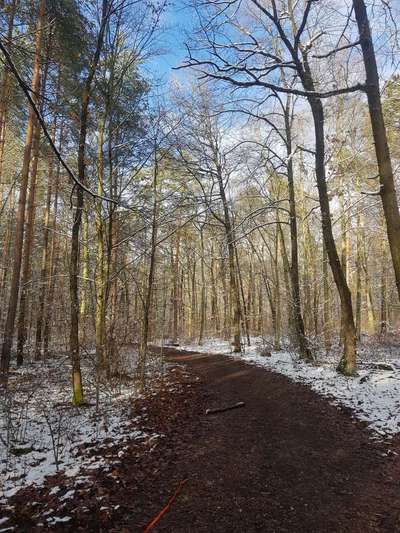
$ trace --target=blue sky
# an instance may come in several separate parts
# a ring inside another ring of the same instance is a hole
[[[163,22],[165,29],[160,40],[160,46],[162,53],[151,60],[147,66],[154,74],[158,78],[168,79],[172,75],[177,75],[172,69],[180,64],[185,57],[186,53],[184,45],[187,36],[190,32],[194,25],[193,14],[189,8],[185,7],[185,2],[181,0],[176,0],[168,6],[164,18]]]

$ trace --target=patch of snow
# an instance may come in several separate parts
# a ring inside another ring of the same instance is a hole
[[[50,525],[54,525],[58,523],[66,523],[73,519],[72,518],[72,517],[67,516],[65,517],[51,517],[47,519],[47,520]]]
[[[100,386],[94,381],[84,381],[85,398],[89,405],[75,408],[71,403],[70,362],[68,357],[58,357],[42,363],[29,362],[11,374],[7,391],[0,391],[0,503],[4,503],[22,488],[29,485],[43,485],[47,476],[60,472],[71,478],[78,476],[86,469],[107,468],[106,462],[92,459],[93,454],[101,456],[106,448],[133,440],[149,438],[151,434],[138,430],[138,426],[143,420],[142,416],[132,416],[132,398],[137,398],[139,394],[132,377],[137,353],[132,350],[124,356],[126,360],[123,365],[124,377]],[[82,376],[95,376],[93,355],[87,354],[82,360]],[[149,376],[160,376],[162,361],[149,358]],[[53,495],[58,492],[53,488],[49,493]]]
[[[7,498],[9,498],[13,496],[18,492],[19,488],[20,487],[14,487],[6,491],[4,491],[4,496]]]
[[[73,497],[75,493],[75,490],[70,490],[61,497],[60,496],[60,501],[64,501],[68,499]]]

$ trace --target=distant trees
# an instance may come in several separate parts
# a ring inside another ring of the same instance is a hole
[[[356,371],[356,335],[351,295],[339,258],[333,233],[328,192],[326,184],[324,114],[322,98],[330,97],[361,89],[361,85],[325,91],[318,90],[310,62],[311,51],[319,35],[309,42],[304,41],[313,2],[306,2],[303,7],[293,8],[292,3],[272,2],[270,6],[251,0],[250,5],[254,7],[250,12],[256,25],[255,31],[250,31],[241,23],[240,10],[236,12],[233,4],[219,15],[220,3],[211,1],[207,4],[213,11],[213,23],[218,28],[227,23],[237,35],[237,40],[225,43],[218,39],[215,32],[213,38],[205,29],[207,46],[210,57],[204,59],[190,54],[187,65],[198,69],[206,76],[244,90],[260,88],[274,92],[298,95],[306,98],[310,106],[314,123],[315,137],[315,172],[321,212],[322,232],[329,262],[340,298],[343,328],[343,355],[339,368],[344,374],[353,375]],[[291,86],[277,83],[275,74],[281,70],[291,75],[295,75],[302,88],[295,84]],[[298,314],[299,305],[297,296],[294,300],[294,311]],[[280,14],[286,9],[284,17]],[[298,328],[302,324],[298,319]]]
[[[130,151],[130,159],[137,167],[147,159],[145,144],[134,153],[123,144],[135,138],[140,128],[140,116],[144,114],[141,100],[148,87],[137,71],[140,58],[148,53],[164,6],[143,5],[133,13],[125,2],[117,4],[104,0],[98,14],[94,5],[87,7],[98,20],[97,29],[74,3],[63,6],[54,5],[43,0],[38,3],[33,35],[35,52],[31,82],[32,106],[27,103],[28,114],[25,147],[22,166],[16,229],[13,236],[8,232],[3,245],[8,254],[14,238],[13,272],[8,292],[9,302],[2,346],[1,368],[3,378],[7,377],[13,344],[15,321],[18,308],[18,364],[22,364],[24,352],[29,341],[32,324],[36,324],[35,359],[47,356],[54,314],[51,309],[54,303],[54,293],[58,288],[55,278],[62,275],[57,263],[62,259],[69,271],[70,325],[69,345],[72,367],[73,400],[77,405],[83,401],[82,381],[80,371],[80,323],[81,227],[85,194],[91,190],[89,197],[98,197],[95,203],[97,243],[95,287],[96,291],[96,347],[100,372],[110,368],[106,355],[105,339],[106,305],[110,293],[115,316],[118,295],[115,276],[117,255],[114,249],[117,238],[116,217],[122,194],[131,187],[129,177],[121,178],[124,159]],[[12,68],[4,68],[2,79],[1,135],[0,142],[3,155],[6,128],[10,126],[6,112],[10,82],[18,82],[22,89],[23,79],[18,72],[18,62],[12,50],[12,39],[15,20],[25,22],[14,1],[7,10],[9,24],[8,41],[2,42],[2,50]],[[67,208],[63,169],[74,178],[75,213],[73,218],[69,261],[64,253],[60,257],[60,246],[65,249],[65,239],[59,238],[61,215],[65,218]],[[36,285],[36,269],[32,270],[32,261],[37,259],[33,246],[38,231],[36,212],[44,197],[43,217],[44,233],[39,276],[41,287]],[[88,146],[88,138],[93,139],[97,129],[99,136],[97,161]],[[43,150],[40,141],[42,127],[53,144],[48,150]],[[37,181],[43,164],[47,165],[47,192],[44,196],[44,183]],[[14,196],[14,190],[8,191],[2,187],[2,199]],[[108,226],[103,218],[104,204],[110,211]],[[38,290],[38,307],[29,297]],[[7,281],[5,268],[2,285],[5,291]],[[68,162],[61,156],[68,146]],[[11,78],[11,69],[18,78]],[[128,25],[133,33],[128,37]],[[76,159],[71,155],[76,147]],[[37,113],[42,117],[39,125]]]
[[[205,206],[214,218],[224,229],[228,256],[229,278],[229,291],[232,315],[232,344],[234,352],[241,352],[241,322],[245,319],[241,303],[238,266],[236,252],[236,234],[230,201],[228,196],[233,172],[233,162],[229,160],[228,154],[230,150],[223,144],[227,142],[224,138],[223,130],[217,118],[213,116],[214,109],[210,100],[211,96],[201,91],[185,104],[185,116],[180,127],[179,137],[182,141],[178,141],[179,157],[183,160],[188,173],[196,183]],[[203,251],[200,259],[203,263]],[[201,232],[201,243],[203,238]],[[201,262],[201,272],[203,267]]]
[[[397,327],[399,316],[397,303],[398,207],[396,188],[398,159],[399,77],[379,78],[379,50],[375,52],[365,2],[354,0],[351,12],[337,13],[333,2],[285,1],[228,3],[210,0],[195,7],[201,23],[191,39],[186,64],[198,78],[179,78],[160,98],[142,66],[153,52],[166,5],[108,0],[84,5],[37,0],[29,11],[24,3],[8,0],[0,14],[4,29],[0,43],[5,63],[0,65],[0,324],[2,335],[1,374],[6,383],[13,354],[20,365],[28,358],[39,362],[66,349],[71,361],[73,400],[77,405],[84,401],[81,361],[94,355],[94,378],[98,384],[120,374],[124,345],[136,345],[135,374],[145,387],[150,343],[188,338],[203,344],[208,336],[230,338],[233,352],[242,352],[255,336],[263,336],[275,350],[291,346],[307,361],[341,346],[340,371],[347,375],[356,374],[356,343],[366,335],[386,336]],[[360,61],[367,80],[358,80]],[[327,30],[325,23],[330,16],[337,22]],[[386,263],[391,256],[395,277]]]
[[[35,139],[36,160],[38,154],[39,132],[35,112],[30,108],[27,125],[21,175],[21,179],[17,210],[12,275],[9,294],[6,323],[5,323],[1,356],[1,371],[4,377],[8,372],[14,335],[14,331],[20,288],[20,278],[23,254],[27,192],[28,188],[32,148]],[[35,46],[33,70],[31,89],[35,103],[39,103],[39,95],[41,83],[42,67],[42,56],[44,47],[43,38],[45,20],[46,0],[41,0],[39,5],[35,30]],[[34,207],[33,201],[37,167],[35,167],[33,174],[31,189],[31,200],[27,216],[32,216]],[[3,94],[7,94],[8,76],[3,76]],[[27,253],[30,261],[31,244],[31,235],[28,235]],[[22,363],[20,347],[19,363]],[[10,7],[13,20],[13,13],[14,7]],[[26,269],[30,268],[27,263]],[[25,276],[25,283],[28,281]]]

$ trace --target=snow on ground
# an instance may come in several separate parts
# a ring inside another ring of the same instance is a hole
[[[336,372],[335,367],[338,361],[338,357],[327,358],[315,365],[308,364],[299,359],[297,355],[288,351],[270,352],[272,356],[262,356],[263,352],[268,351],[261,339],[252,339],[252,347],[245,347],[243,354],[233,354],[229,342],[218,339],[207,339],[202,346],[195,344],[182,345],[177,349],[206,353],[215,353],[228,355],[284,375],[295,381],[307,384],[315,391],[330,398],[331,402],[338,406],[345,406],[352,409],[356,418],[367,423],[369,429],[373,430],[377,436],[390,437],[400,432],[400,361],[398,349],[370,346],[360,346],[360,368],[357,377],[353,378],[344,377]],[[375,354],[379,350],[379,359]]]
[[[104,465],[104,458],[93,454],[99,450],[132,440],[155,439],[156,435],[148,434],[138,429],[146,416],[135,417],[131,410],[131,398],[139,396],[131,372],[133,365],[131,351],[129,355],[130,368],[124,367],[124,373],[108,383],[89,382],[86,376],[95,376],[93,356],[88,353],[82,364],[83,386],[88,406],[75,407],[71,404],[70,367],[68,357],[58,357],[43,363],[27,363],[22,368],[14,370],[10,378],[8,390],[0,392],[0,504],[23,487],[30,484],[43,485],[47,476],[61,471],[68,477],[77,476],[81,469],[94,470]],[[150,373],[154,376],[163,371],[155,359],[150,365]]]

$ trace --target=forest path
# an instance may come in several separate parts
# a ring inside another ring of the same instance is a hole
[[[189,371],[200,377],[207,407],[221,407],[244,401],[246,406],[213,415],[201,414],[200,433],[194,439],[189,436],[176,464],[171,470],[171,487],[187,477],[187,483],[157,527],[155,531],[182,532],[271,532],[312,533],[400,531],[400,455],[384,456],[388,449],[400,451],[398,439],[390,445],[371,441],[371,434],[344,411],[340,411],[305,386],[291,381],[284,376],[219,355],[194,354],[169,350],[168,360],[187,365]]]

